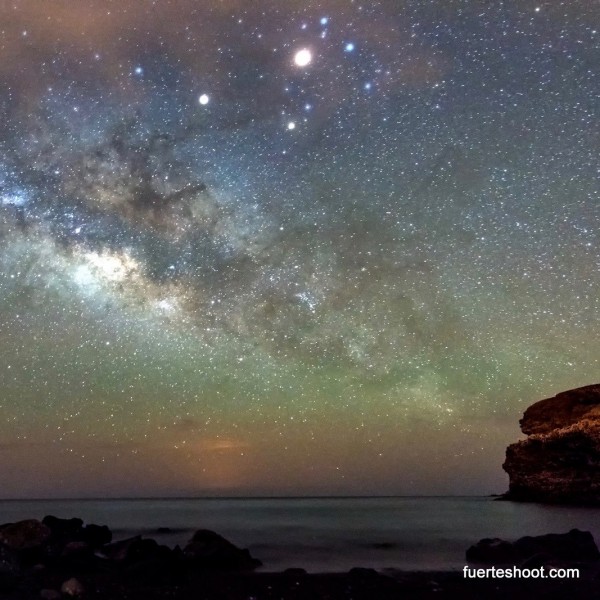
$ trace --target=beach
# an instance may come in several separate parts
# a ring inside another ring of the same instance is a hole
[[[34,519],[33,537],[41,535],[41,550],[25,550],[20,566],[12,569],[9,554],[1,556],[0,585],[3,597],[12,600],[46,597],[119,598],[198,598],[232,600],[266,599],[453,598],[593,598],[597,587],[600,561],[549,560],[549,565],[578,567],[579,578],[466,578],[462,569],[468,564],[465,551],[485,537],[512,541],[524,535],[537,536],[550,532],[563,533],[573,529],[588,530],[598,540],[599,509],[496,502],[492,497],[441,498],[152,499],[0,501],[0,523],[24,523],[23,519]],[[75,592],[52,596],[74,578]]]

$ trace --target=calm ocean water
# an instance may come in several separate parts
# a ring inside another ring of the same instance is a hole
[[[52,514],[63,518],[79,516],[89,523],[108,524],[117,540],[139,533],[169,545],[184,544],[195,530],[201,528],[213,529],[239,546],[248,547],[252,554],[263,561],[265,570],[279,570],[290,567],[302,567],[310,571],[345,571],[355,566],[423,570],[462,568],[465,550],[473,543],[484,537],[499,537],[509,539],[552,532],[565,532],[573,528],[590,530],[600,545],[600,509],[555,507],[494,501],[490,498],[470,497],[400,497],[394,498],[247,499],[175,499],[0,501],[0,523]],[[169,527],[172,531],[163,535],[155,532],[158,527]]]

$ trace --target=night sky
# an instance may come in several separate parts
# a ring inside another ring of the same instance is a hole
[[[600,6],[595,0],[413,1],[74,0],[3,0],[0,6],[0,495],[4,497],[490,493],[505,491],[504,449],[519,437],[518,420],[529,403],[600,379],[600,239]]]

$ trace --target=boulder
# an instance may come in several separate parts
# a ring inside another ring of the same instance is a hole
[[[99,569],[103,569],[106,565],[106,561],[97,555],[92,547],[85,542],[76,541],[74,542],[69,542],[64,546],[59,554],[51,554],[45,562],[47,567],[67,573],[77,573],[82,574],[95,572]]]
[[[469,548],[466,552],[466,561],[487,564],[494,564],[513,563],[518,562],[518,555],[514,545],[509,542],[496,538],[485,538]]]
[[[536,403],[528,408],[520,422],[522,431],[530,437],[508,447],[503,467],[509,476],[509,490],[503,497],[508,500],[588,505],[600,505],[600,383],[561,393],[554,397]]]
[[[566,534],[549,534],[538,536],[526,536],[516,541],[514,545],[517,551],[521,556],[529,558],[539,554],[545,554],[555,558],[563,560],[586,561],[594,561],[600,559],[600,553],[591,533],[587,531],[581,531],[577,529],[573,529]]]
[[[39,521],[34,519],[30,519],[4,525],[0,527],[0,543],[4,545],[11,550],[20,551],[30,550],[39,548],[45,544],[49,539],[51,535],[51,530],[45,525]]]
[[[166,546],[160,545],[154,540],[149,538],[142,538],[140,535],[113,543],[103,547],[102,552],[106,558],[129,565],[137,562],[153,560],[169,560],[173,551]]]
[[[61,589],[62,594],[67,596],[74,597],[79,597],[83,596],[84,592],[84,588],[80,581],[76,578],[72,578],[67,580],[62,584]]]
[[[148,584],[162,585],[179,580],[185,570],[185,563],[181,549],[177,546],[173,549],[159,544],[153,539],[136,536],[125,540],[118,541],[103,547],[102,553],[113,565],[118,567],[122,577],[129,581],[142,581]]]
[[[587,562],[600,560],[600,553],[590,532],[574,529],[564,534],[549,534],[538,536],[526,536],[512,543],[497,538],[481,540],[467,550],[466,555],[467,561],[476,563],[489,564],[506,564],[536,566],[555,560],[570,562]]]
[[[94,549],[97,549],[106,544],[112,542],[112,533],[108,527],[92,524],[83,527],[83,522],[80,518],[63,519],[48,515],[41,522],[51,530],[51,541],[55,544],[63,545],[72,542],[84,542]]]
[[[3,544],[0,544],[0,571],[5,572],[18,572],[20,567],[19,568],[19,563],[18,556],[16,551],[11,549],[7,546]]]
[[[63,519],[47,514],[41,522],[50,529],[53,538],[58,539],[63,539],[71,541],[75,541],[80,539],[80,535],[83,527],[83,522],[80,518]]]
[[[198,530],[194,535],[183,551],[184,557],[195,566],[199,568],[222,570],[249,570],[261,566],[262,562],[252,557],[247,549],[240,549],[217,533],[209,530]]]
[[[81,540],[88,544],[93,548],[97,549],[111,542],[112,540],[112,533],[106,524],[102,526],[94,524],[88,524],[81,532]]]
[[[13,588],[17,581],[21,571],[18,557],[16,552],[1,544],[0,545],[0,592],[5,592]]]
[[[64,547],[62,551],[62,556],[67,557],[80,556],[85,555],[89,555],[93,554],[92,548],[86,542],[76,541],[68,542]]]

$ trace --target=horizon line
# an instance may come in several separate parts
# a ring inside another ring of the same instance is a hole
[[[98,497],[94,496],[86,497],[15,498],[0,498],[0,502],[18,502],[23,501],[34,502],[57,501],[117,501],[152,500],[271,500],[350,499],[374,499],[397,498],[486,498],[503,496],[503,493],[489,493],[487,494],[420,494],[398,495],[394,494],[376,495],[303,495],[284,496],[280,495],[267,496],[263,495],[251,496],[130,496]]]

